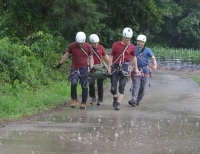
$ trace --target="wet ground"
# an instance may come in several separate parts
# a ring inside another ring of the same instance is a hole
[[[134,154],[198,154],[200,150],[200,88],[184,73],[165,70],[158,70],[152,73],[151,87],[147,87],[146,94],[140,106],[136,107],[131,106],[126,102],[131,98],[131,94],[129,90],[131,86],[131,82],[127,83],[125,95],[121,104],[121,110],[115,111],[112,106],[112,96],[110,95],[109,88],[105,91],[105,99],[102,106],[90,105],[88,100],[87,110],[79,110],[79,108],[71,109],[69,106],[60,112],[54,113],[23,123],[17,123],[8,125],[0,129],[0,146],[1,154]]]

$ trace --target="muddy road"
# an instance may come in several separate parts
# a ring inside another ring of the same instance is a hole
[[[108,87],[105,91],[104,103],[100,106],[90,105],[88,99],[87,110],[79,110],[79,106],[72,110],[69,106],[59,112],[49,114],[36,119],[21,123],[16,123],[0,128],[0,146],[1,154],[134,154],[196,154],[200,152],[200,88],[184,73],[158,69],[157,71],[152,73],[151,87],[147,87],[146,94],[139,107],[133,107],[128,104],[128,100],[132,97],[129,90],[131,86],[131,82],[127,83],[125,95],[121,104],[121,110],[115,111],[112,106],[112,97]]]

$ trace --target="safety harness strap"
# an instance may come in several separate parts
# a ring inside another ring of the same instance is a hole
[[[113,63],[112,65],[116,63],[116,62],[125,52],[128,48],[130,44],[130,42],[124,49],[120,55],[118,57]]]
[[[89,58],[88,54],[84,48],[80,47],[81,50],[86,54],[87,58],[88,72],[89,70]]]
[[[95,54],[97,58],[102,62],[100,63],[103,63],[106,68],[107,66],[107,65],[100,57],[96,51],[92,48],[93,53]]]

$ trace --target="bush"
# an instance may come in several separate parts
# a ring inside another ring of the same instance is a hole
[[[13,83],[17,80],[22,87],[23,88],[27,88],[31,87],[33,88],[45,81],[40,79],[46,78],[46,77],[43,65],[39,59],[37,59],[33,52],[26,46],[18,44],[12,44],[12,43],[7,37],[0,40],[0,67],[1,85],[7,85],[4,83],[7,83],[13,85]]]

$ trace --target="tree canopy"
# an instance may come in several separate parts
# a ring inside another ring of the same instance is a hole
[[[134,32],[134,38],[141,33],[147,35],[149,42],[155,44],[157,43],[177,47],[192,47],[197,48],[199,47],[198,43],[200,39],[199,21],[200,11],[199,12],[200,5],[198,0],[142,0],[144,1],[136,0],[89,0],[11,0],[2,0],[0,11],[1,15],[0,27],[1,29],[0,33],[1,38],[5,37],[16,38],[23,41],[28,36],[39,31],[46,33],[50,33],[54,35],[59,35],[63,37],[69,42],[74,41],[75,34],[79,31],[85,31],[88,35],[92,33],[97,33],[101,39],[101,43],[107,47],[109,47],[114,40],[121,38],[121,31],[126,27],[131,27]]]

